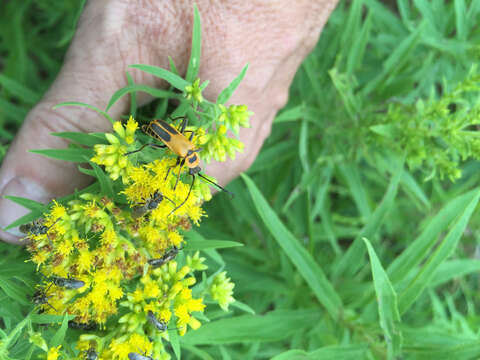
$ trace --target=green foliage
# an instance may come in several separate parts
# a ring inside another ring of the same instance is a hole
[[[179,339],[171,355],[180,351],[183,359],[388,359],[475,359],[480,357],[478,300],[479,192],[479,74],[474,65],[479,62],[480,8],[477,1],[396,1],[362,0],[340,3],[327,24],[313,53],[304,61],[291,88],[289,103],[276,118],[273,130],[258,158],[242,180],[236,180],[227,187],[236,194],[233,200],[221,194],[207,206],[208,218],[189,243],[190,250],[201,250],[208,263],[216,263],[235,281],[234,297],[239,301],[231,305],[229,314],[207,313],[211,322]],[[0,4],[1,67],[0,132],[5,148],[33,103],[38,100],[56,74],[67,41],[59,42],[59,36],[70,36],[80,7],[79,3],[47,1],[42,3],[26,2],[17,10],[11,1]],[[39,352],[20,333],[38,328],[38,323],[60,322],[64,319],[38,319],[39,315],[26,316],[32,307],[25,304],[26,295],[37,281],[21,250],[2,244],[0,250],[5,255],[0,272],[0,290],[2,326],[0,355],[23,360]],[[141,119],[146,113],[164,116],[169,105],[165,98],[183,97],[171,89],[155,89],[131,83],[113,95],[108,107],[124,95],[144,90],[158,99],[138,112]],[[198,68],[192,59],[186,82],[179,76],[172,62],[171,71],[142,68],[168,79],[180,91],[195,81]],[[50,346],[61,337],[59,325],[49,327],[44,336]],[[89,146],[95,133],[77,139],[66,133],[58,135]],[[224,104],[244,72],[216,100]],[[38,9],[45,22],[33,23],[31,17]],[[110,191],[106,183],[95,185],[103,192]],[[39,68],[44,70],[46,78],[38,76]],[[34,212],[38,204],[26,203]],[[64,346],[70,344],[67,330]],[[35,61],[26,54],[36,54]],[[212,119],[220,114],[209,113]]]

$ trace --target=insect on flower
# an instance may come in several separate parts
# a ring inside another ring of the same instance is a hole
[[[157,319],[152,311],[149,310],[147,314],[147,317],[150,322],[160,331],[163,332],[167,330],[167,325],[164,321],[160,320]]]
[[[176,204],[173,201],[164,195],[163,195],[157,191],[154,194],[143,203],[138,204],[137,206],[133,207],[132,216],[133,218],[137,218],[141,217],[147,213],[148,212],[153,210],[157,208],[160,203],[164,198],[170,201],[174,206],[175,208]]]
[[[143,355],[133,352],[131,352],[128,354],[128,358],[131,360],[154,360],[151,356],[147,356],[145,352]]]
[[[31,233],[31,234],[36,235],[47,235],[48,240],[51,242],[48,232],[60,219],[57,219],[54,223],[47,227],[47,226],[43,225],[44,221],[44,219],[37,219],[32,222],[27,224],[25,224],[20,226],[19,229],[21,232],[27,235]]]
[[[155,148],[163,148],[167,147],[178,156],[176,164],[168,169],[165,179],[167,179],[171,169],[179,166],[177,178],[174,188],[175,190],[178,183],[183,166],[186,165],[189,169],[188,173],[192,176],[192,182],[187,196],[183,202],[171,211],[169,215],[185,204],[189,197],[197,175],[219,188],[221,190],[228,193],[233,197],[233,194],[218,184],[212,181],[200,173],[201,169],[199,165],[200,163],[198,152],[202,150],[201,148],[196,148],[192,141],[194,135],[193,131],[185,131],[188,121],[188,117],[180,117],[174,119],[184,118],[179,131],[162,119],[152,121],[147,125],[142,126],[142,130],[148,135],[164,143],[164,145],[154,144],[149,143],[142,146],[138,149],[124,154],[129,155],[141,151],[147,146]],[[185,137],[184,132],[191,132],[189,139]]]
[[[72,329],[75,329],[87,331],[92,331],[97,329],[97,325],[95,322],[81,323],[76,322],[72,320],[71,319],[68,323],[68,327]]]
[[[153,268],[157,268],[161,266],[174,259],[178,253],[181,249],[176,247],[177,246],[174,246],[169,250],[161,257],[156,259],[152,259],[148,260],[148,264],[152,266]]]
[[[54,276],[50,278],[50,281],[54,284],[60,287],[63,287],[67,289],[78,289],[84,286],[85,282],[81,280],[73,279],[75,278],[64,278],[62,277]]]
[[[32,302],[36,305],[43,305],[45,304],[52,308],[54,311],[58,311],[47,301],[53,296],[48,296],[46,295],[49,289],[52,284],[51,284],[44,290],[40,289],[35,292],[32,297]]]
[[[93,348],[89,348],[89,349],[85,351],[85,360],[96,360],[98,359],[98,355],[95,349]]]

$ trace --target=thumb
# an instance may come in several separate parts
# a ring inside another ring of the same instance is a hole
[[[106,85],[113,82],[91,75],[81,77],[82,72],[67,63],[46,95],[30,112],[8,151],[0,170],[0,227],[2,228],[30,211],[2,196],[8,195],[23,197],[46,203],[54,197],[68,194],[77,188],[83,188],[89,183],[88,176],[78,173],[77,164],[48,158],[29,152],[30,149],[65,148],[68,142],[64,139],[49,135],[53,132],[74,131],[88,132],[105,131],[111,126],[109,122],[92,110],[78,107],[62,107],[56,110],[51,109],[55,105],[64,101],[81,101],[104,109],[108,101],[109,94],[114,92],[110,89],[101,88],[96,84],[101,83]],[[23,235],[16,229],[12,229],[7,232],[0,232],[0,238],[6,241],[14,243],[18,242],[18,237]],[[120,103],[111,112],[112,117],[118,116],[124,109],[124,103]]]

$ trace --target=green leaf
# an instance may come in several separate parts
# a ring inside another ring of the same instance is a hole
[[[88,146],[92,147],[97,144],[105,144],[107,143],[106,139],[99,136],[95,134],[88,134],[76,132],[60,132],[58,133],[51,133],[51,135],[71,140],[79,144]]]
[[[51,158],[72,162],[87,162],[93,157],[94,153],[92,149],[76,148],[67,148],[63,149],[48,149],[32,150],[28,151],[30,152],[38,154]]]
[[[25,224],[29,223],[38,218],[42,216],[43,211],[41,211],[35,210],[21,217],[14,221],[4,228],[4,230],[6,230]]]
[[[371,216],[371,211],[368,199],[367,192],[363,183],[362,182],[359,169],[356,164],[350,163],[343,163],[338,166],[342,174],[346,181],[349,188],[354,201],[361,216],[367,219]]]
[[[208,323],[202,325],[198,330],[189,332],[183,337],[182,342],[191,345],[213,345],[244,342],[265,342],[276,341],[287,338],[304,328],[309,327],[321,320],[321,312],[314,310],[275,310],[261,316],[253,315],[244,315],[223,319]]]
[[[133,118],[136,118],[137,108],[137,97],[136,92],[133,92],[130,97],[130,113]],[[129,72],[127,70],[126,74],[128,85],[129,86],[135,86],[135,84],[133,78]],[[108,110],[108,106],[106,110],[107,112]]]
[[[368,344],[362,345],[336,345],[323,347],[311,352],[307,352],[303,350],[289,350],[273,357],[271,360],[354,360],[365,359],[368,348]]]
[[[399,295],[399,309],[402,314],[408,310],[413,303],[429,284],[439,266],[454,252],[471,216],[477,205],[480,197],[480,191],[477,189],[475,194],[461,214],[455,222],[454,225],[446,236],[427,261],[418,272],[416,276],[411,280],[405,290]]]
[[[468,28],[466,16],[466,5],[464,0],[455,0],[454,3],[455,13],[455,17],[456,23],[455,21],[456,29],[456,35],[459,39],[463,41],[467,39],[468,32]]]
[[[374,237],[379,231],[382,224],[389,210],[393,207],[399,184],[401,178],[403,173],[403,160],[398,160],[397,158],[396,163],[393,167],[393,173],[394,175],[381,202],[369,219],[345,254],[335,266],[334,269],[334,275],[337,277],[343,274],[347,274],[351,276],[356,273],[363,263],[359,260],[364,256],[365,250],[362,239],[363,237],[370,238]]]
[[[398,309],[397,299],[397,295],[388,277],[368,239],[363,238],[369,254],[370,259],[375,290],[377,296],[378,308],[380,319],[380,325],[383,330],[388,348],[388,359],[394,359],[400,352],[402,344],[402,334],[400,329],[401,321]]]
[[[59,104],[58,104],[53,107],[54,110],[61,107],[66,106],[73,106],[84,107],[93,110],[103,116],[113,124],[114,120],[105,111],[101,110],[94,106],[87,104],[79,102],[64,102]]]
[[[218,96],[217,100],[217,104],[225,104],[230,98],[237,88],[239,84],[240,84],[244,77],[248,68],[248,64],[244,66],[244,67],[238,76],[223,90],[221,92]]]
[[[435,287],[443,284],[454,279],[462,277],[469,274],[476,273],[480,272],[480,261],[476,259],[460,259],[456,260],[446,261],[439,266],[432,279],[429,285],[431,287]]]
[[[168,330],[168,332],[170,343],[172,347],[176,357],[179,360],[181,359],[181,348],[179,340],[179,336],[177,332],[177,330]]]
[[[199,250],[211,249],[222,248],[228,248],[233,247],[244,246],[244,244],[237,242],[232,241],[216,240],[208,240],[204,238],[201,234],[197,232],[192,230],[187,233],[186,236],[188,240],[185,245],[184,250],[194,251]]]
[[[69,315],[64,315],[61,327],[59,328],[53,337],[50,342],[50,347],[55,347],[62,344],[65,338],[66,332],[68,328]]]
[[[248,305],[237,300],[230,304],[230,305],[250,314],[255,315],[255,311],[249,306]]]
[[[21,197],[5,195],[3,197],[16,203],[30,210],[35,211],[33,210],[44,212],[47,207],[45,204],[29,199]]]
[[[144,92],[156,98],[167,98],[165,99],[174,98],[181,98],[181,95],[175,93],[171,91],[159,89],[154,88],[146,85],[138,84],[132,84],[118,90],[113,94],[106,108],[106,112],[122,97],[127,94],[139,92]]]
[[[95,173],[95,176],[98,180],[100,185],[101,193],[108,197],[108,198],[113,199],[114,195],[113,186],[111,179],[108,176],[97,164],[93,162],[89,162],[89,163],[92,167]]]
[[[57,324],[63,321],[65,316],[63,315],[40,314],[38,314],[32,313],[30,316],[32,323],[45,324]],[[74,319],[76,317],[73,315],[66,315],[69,321],[70,320]]]
[[[405,279],[410,272],[428,255],[430,251],[437,243],[437,238],[442,232],[446,230],[451,223],[467,206],[478,190],[476,189],[457,197],[452,200],[439,211],[437,215],[431,219],[421,234],[392,262],[387,271],[392,282],[396,284]]]
[[[4,291],[6,295],[14,301],[18,302],[24,305],[30,305],[30,302],[26,300],[27,296],[25,287],[17,284],[4,277],[0,277],[0,288]]]
[[[13,95],[17,97],[21,100],[29,104],[35,104],[40,99],[40,95],[31,90],[20,83],[0,73],[0,85]]]
[[[131,68],[136,68],[160,78],[166,81],[174,87],[183,92],[186,86],[190,85],[190,83],[186,81],[182,78],[169,71],[159,67],[148,65],[137,64],[139,65],[130,65]]]
[[[194,18],[192,38],[192,46],[191,53],[186,75],[186,80],[192,84],[197,77],[199,70],[200,65],[201,49],[201,20],[197,5],[194,2]]]
[[[310,287],[319,301],[327,310],[335,320],[342,308],[342,304],[340,298],[320,267],[313,259],[304,247],[300,245],[300,241],[294,237],[277,216],[258,189],[252,180],[246,175],[242,173],[242,177],[246,184],[256,208],[264,223],[286,255],[292,262]]]

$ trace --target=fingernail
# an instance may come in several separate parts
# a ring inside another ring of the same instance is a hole
[[[52,198],[52,194],[31,179],[24,177],[15,177],[10,180],[1,191],[0,204],[0,227],[3,228],[7,226],[14,221],[30,212],[30,210],[14,202],[3,197],[3,196],[7,195],[27,198],[33,200],[44,203],[47,203]],[[17,227],[6,230],[6,232],[12,235],[19,237],[26,236],[20,232],[18,227]],[[15,241],[11,238],[4,240],[11,241]],[[6,236],[0,236],[2,239]]]

